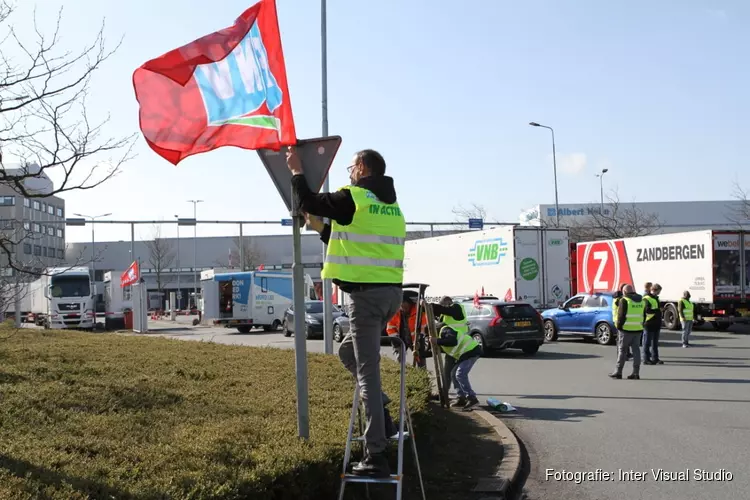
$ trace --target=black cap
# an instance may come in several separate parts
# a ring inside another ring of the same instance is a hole
[[[415,291],[410,290],[407,290],[403,291],[403,297],[402,301],[409,302],[413,304],[416,303],[417,300],[419,296],[419,293]]]

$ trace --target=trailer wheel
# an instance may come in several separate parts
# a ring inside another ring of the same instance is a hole
[[[713,327],[716,331],[726,331],[730,328],[731,324],[732,323],[723,322],[719,322],[713,321],[711,323]]]
[[[558,333],[557,328],[553,321],[548,319],[544,321],[544,325],[545,339],[547,341],[556,341],[558,338]]]
[[[676,307],[672,304],[667,304],[664,309],[663,316],[663,321],[666,329],[671,330],[680,330],[681,326],[677,312]]]
[[[246,334],[250,333],[251,327],[247,325],[241,325],[237,327],[238,332],[242,334]]]

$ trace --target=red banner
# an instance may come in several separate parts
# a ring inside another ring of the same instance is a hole
[[[175,165],[189,156],[226,146],[233,146],[251,150],[264,148],[278,150],[283,146],[296,144],[296,137],[276,9],[275,0],[261,0],[239,16],[232,27],[210,34],[143,64],[133,75],[135,94],[140,106],[139,117],[141,130],[149,146],[158,154]]]
[[[126,271],[121,274],[121,288],[132,285],[138,282],[140,276],[140,272],[138,262],[134,261],[129,267]]]

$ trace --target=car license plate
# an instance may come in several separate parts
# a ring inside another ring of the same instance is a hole
[[[229,323],[229,325],[235,325],[239,323],[239,321],[235,320],[230,320]]]
[[[531,326],[531,321],[517,321],[519,322],[515,322],[515,326],[518,327],[527,327]]]

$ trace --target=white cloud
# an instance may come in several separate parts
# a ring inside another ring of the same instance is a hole
[[[577,175],[581,173],[586,169],[587,163],[587,155],[584,153],[571,153],[567,154],[557,154],[557,165],[559,170],[563,173],[570,175]],[[552,157],[550,154],[549,159],[550,163],[552,163]]]

